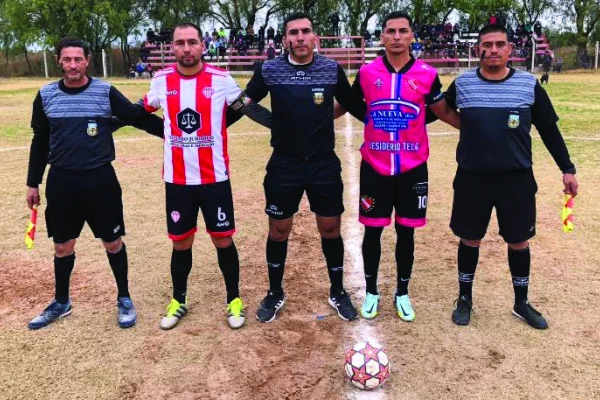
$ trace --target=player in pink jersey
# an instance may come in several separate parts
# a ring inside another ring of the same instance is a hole
[[[144,98],[144,107],[151,112],[162,108],[164,112],[164,161],[163,176],[166,187],[166,202],[168,233],[173,242],[171,265],[171,274],[173,282],[173,297],[160,324],[162,329],[172,329],[188,311],[186,294],[188,277],[192,266],[192,247],[197,226],[198,210],[202,211],[208,232],[217,251],[218,263],[224,277],[227,293],[227,322],[231,328],[240,328],[245,323],[245,312],[243,303],[239,295],[239,258],[232,236],[235,231],[233,200],[229,176],[229,158],[227,150],[227,121],[237,120],[231,110],[238,110],[265,126],[270,127],[270,112],[248,100],[228,72],[203,63],[200,59],[204,49],[200,28],[191,23],[181,23],[174,27],[172,48],[177,61],[177,65],[158,71],[152,81],[150,91]]]
[[[435,116],[459,129],[460,123],[458,114],[446,104],[441,91],[441,84],[435,69],[411,56],[410,49],[413,38],[411,17],[401,12],[393,12],[384,19],[381,38],[386,50],[386,54],[360,69],[353,86],[357,94],[365,99],[367,107],[364,136],[365,141],[361,148],[362,160],[360,175],[360,189],[359,220],[366,226],[362,247],[367,293],[361,309],[361,316],[370,319],[377,316],[380,298],[377,288],[377,276],[381,253],[381,235],[384,227],[391,223],[391,210],[395,209],[397,284],[394,303],[399,317],[405,321],[414,321],[415,315],[407,292],[414,259],[414,228],[425,226],[428,189],[428,175],[427,162],[429,154],[429,146],[426,127],[426,109],[431,110]]]

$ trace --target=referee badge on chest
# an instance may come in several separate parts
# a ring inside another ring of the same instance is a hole
[[[313,95],[313,100],[316,105],[320,105],[323,104],[324,100],[324,93],[322,92],[314,92]]]
[[[87,130],[87,134],[92,137],[96,136],[98,132],[98,129],[97,124],[95,120],[89,120],[88,123]]]
[[[520,118],[518,114],[510,114],[509,116],[508,123],[508,127],[512,129],[514,129],[518,127],[520,123]]]

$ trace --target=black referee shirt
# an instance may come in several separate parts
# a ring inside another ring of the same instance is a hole
[[[31,125],[34,135],[32,140],[27,181],[27,187],[37,187],[41,182],[47,163],[64,170],[80,172],[95,169],[109,163],[115,159],[115,151],[112,133],[124,124],[131,125],[159,137],[163,137],[163,119],[146,112],[142,107],[133,104],[113,86],[106,82],[89,77],[89,81],[84,87],[70,88],[65,86],[62,79],[44,86],[38,93],[34,101]],[[118,117],[121,121],[115,122],[112,117]]]
[[[573,168],[567,148],[556,124],[558,117],[546,92],[532,74],[512,69],[503,80],[489,80],[482,76],[479,69],[470,70],[456,78],[445,93],[446,99],[451,107],[460,109],[461,126],[459,142],[456,155],[459,166],[466,170],[480,172],[504,172],[532,168],[531,124],[535,125],[546,146],[563,172],[567,172]]]
[[[355,95],[342,68],[334,60],[315,54],[313,61],[305,65],[294,65],[290,63],[287,56],[280,56],[265,62],[256,70],[245,91],[248,97],[258,104],[270,91],[273,122],[271,142],[274,152],[296,159],[318,159],[333,153],[335,141],[334,132],[334,98],[355,117],[363,122],[366,112],[366,107],[362,98]]]

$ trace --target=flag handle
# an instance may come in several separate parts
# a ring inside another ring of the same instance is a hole
[[[34,246],[35,234],[36,230],[37,218],[38,205],[33,205],[31,212],[31,216],[29,221],[27,225],[25,237],[25,242],[27,249],[31,250]]]

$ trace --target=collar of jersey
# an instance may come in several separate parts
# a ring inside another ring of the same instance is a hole
[[[513,76],[516,71],[514,68],[510,67],[510,70],[508,74],[504,78],[497,80],[493,80],[485,78],[481,73],[480,68],[479,66],[476,70],[477,76],[482,80],[486,82],[493,83],[500,83],[505,81],[509,79]]]
[[[174,68],[179,77],[183,79],[194,79],[198,77],[199,75],[203,73],[205,69],[207,64],[204,62],[202,62],[202,66],[200,71],[193,75],[185,75],[180,72],[177,67],[177,64],[174,65]]]
[[[415,61],[414,57],[410,54],[410,59],[397,73],[394,68],[391,64],[387,58],[387,54],[382,57],[382,60],[388,72],[392,73],[403,74],[407,72],[414,65]]]
[[[315,53],[313,53],[313,57],[311,61],[309,63],[305,64],[294,64],[290,61],[289,56],[289,54],[288,54],[284,56],[284,60],[290,65],[295,68],[306,68],[310,66],[314,63],[316,59],[319,55]]]
[[[91,85],[92,81],[92,77],[88,76],[88,82],[83,86],[74,88],[65,86],[63,79],[60,79],[58,85],[60,90],[68,94],[77,94],[82,92],[88,88]]]

